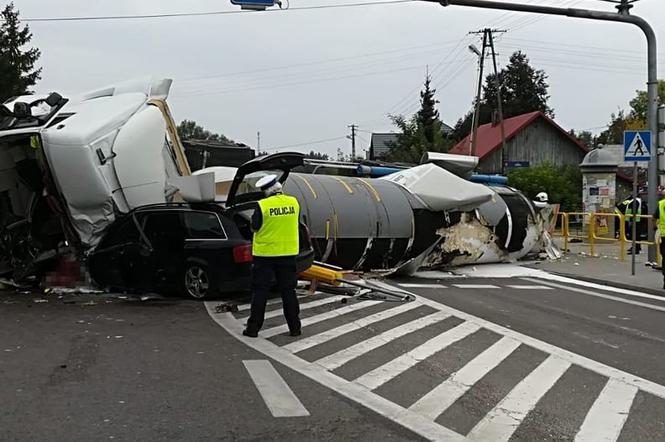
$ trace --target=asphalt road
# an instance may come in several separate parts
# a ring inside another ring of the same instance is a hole
[[[241,361],[267,359],[230,336],[212,321],[201,303],[179,300],[167,301],[131,302],[91,295],[74,297],[40,297],[50,302],[34,303],[35,296],[0,292],[0,441],[170,441],[361,440],[392,441],[421,440],[416,435],[367,409],[278,364],[273,365],[311,414],[306,417],[276,419],[271,415]]]
[[[239,336],[248,312],[242,305],[237,313],[216,313],[217,301],[203,304],[181,300],[132,302],[92,295],[37,303],[28,295],[0,294],[0,398],[0,441],[22,440],[477,440],[546,441],[579,440],[665,441],[665,299],[559,282],[515,278],[499,279],[398,280],[391,285],[418,295],[412,303],[369,301],[341,303],[338,298],[323,294],[302,298],[303,336],[296,338],[287,336],[279,302],[271,305],[259,340]],[[243,361],[269,360],[291,396],[262,385],[260,374],[250,375]],[[270,397],[286,408],[295,399],[308,416],[276,417]]]

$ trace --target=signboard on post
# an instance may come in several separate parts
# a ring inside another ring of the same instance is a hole
[[[631,209],[632,217],[629,219],[632,245],[631,248],[631,275],[635,276],[635,260],[637,236],[637,216],[638,212],[637,193],[637,162],[642,161],[649,161],[651,158],[651,137],[652,135],[650,131],[624,131],[624,161],[628,162],[633,161],[633,189],[631,205]]]
[[[652,135],[650,131],[624,131],[624,161],[631,162],[650,161],[651,155],[651,137]]]

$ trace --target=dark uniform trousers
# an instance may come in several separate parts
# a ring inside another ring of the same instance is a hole
[[[253,262],[251,314],[247,323],[247,330],[257,333],[263,325],[266,306],[270,291],[275,281],[282,299],[284,316],[285,316],[290,332],[300,331],[301,325],[299,318],[299,305],[296,293],[297,278],[295,257],[254,257]]]

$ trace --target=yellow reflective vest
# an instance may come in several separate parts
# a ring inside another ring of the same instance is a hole
[[[659,211],[658,226],[660,234],[661,237],[665,237],[665,199],[661,200],[660,200],[658,205]]]
[[[631,221],[633,217],[633,202],[632,198],[627,200],[622,204],[626,204],[625,217],[625,221]],[[637,211],[636,223],[641,222],[642,208],[641,199],[638,198]]]
[[[296,256],[299,251],[299,215],[300,211],[299,204],[296,198],[286,195],[278,194],[258,201],[262,216],[262,226],[253,236],[253,255],[257,257],[275,257]]]

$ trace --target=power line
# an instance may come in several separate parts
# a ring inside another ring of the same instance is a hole
[[[469,36],[466,35],[460,39],[455,46],[433,69],[431,74],[433,78],[436,74],[436,71],[446,63],[449,59],[453,58],[453,61],[447,64],[444,72],[454,63],[455,57],[459,55],[462,44]],[[414,93],[420,89],[423,83],[419,83],[416,87],[412,89],[401,99],[394,105],[389,107],[390,111],[387,113],[398,113],[394,111],[404,106],[404,104],[409,102],[413,97]]]
[[[287,148],[300,147],[309,145],[320,144],[339,140],[346,139],[346,136],[337,137],[333,138],[317,140],[299,143],[268,148],[262,151],[269,151],[283,149]]]
[[[406,67],[389,70],[381,70],[359,74],[317,79],[306,81],[302,81],[287,83],[277,83],[273,82],[269,84],[252,86],[243,88],[235,88],[216,90],[206,90],[198,92],[178,94],[173,94],[174,97],[188,97],[204,95],[214,95],[263,89],[272,89],[303,85],[308,84],[354,78],[360,78],[377,75],[382,75],[409,70],[420,69],[420,65],[416,66]]]
[[[187,78],[179,81],[181,82],[198,81],[225,77],[238,76],[255,73],[261,73],[294,68],[299,67],[303,67],[319,65],[362,58],[372,57],[389,54],[398,54],[402,52],[411,52],[415,49],[421,49],[430,47],[435,49],[421,52],[435,52],[438,48],[447,46],[457,42],[453,40],[430,44],[404,47],[397,49],[365,53],[349,56],[339,57],[322,60],[280,66],[239,71],[203,76]]]
[[[166,18],[189,17],[214,16],[254,13],[256,11],[238,10],[226,10],[222,11],[193,12],[185,13],[167,13],[159,14],[125,15],[90,16],[72,17],[46,17],[22,18],[21,21],[28,22],[61,22],[84,21],[121,20],[157,19]],[[327,9],[365,7],[368,6],[397,4],[414,2],[419,0],[391,0],[387,1],[382,1],[340,4],[296,7],[284,9],[298,11]],[[279,9],[267,9],[261,12],[273,12],[284,11]]]
[[[282,78],[286,78],[291,83],[302,81],[310,81],[322,78],[326,78],[335,77],[341,75],[361,75],[365,73],[372,73],[380,67],[382,71],[390,71],[394,69],[409,68],[414,64],[404,64],[404,62],[411,60],[421,64],[420,54],[405,54],[392,59],[385,60],[381,59],[367,61],[363,61],[356,63],[346,63],[342,65],[317,68],[312,69],[278,74],[273,73],[242,77],[235,80],[242,85],[254,87],[264,85],[270,85],[279,84]],[[216,83],[208,83],[206,79],[198,83],[191,82],[183,86],[180,82],[178,88],[182,94],[183,89],[190,93],[206,92],[216,85]],[[226,80],[223,84],[226,88],[234,85]]]

